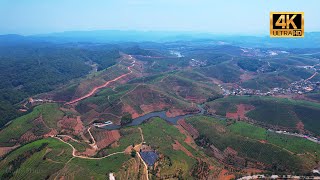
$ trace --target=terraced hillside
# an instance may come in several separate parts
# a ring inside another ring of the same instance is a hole
[[[218,120],[214,118],[202,116],[187,118],[186,122],[191,124],[199,133],[199,137],[194,140],[200,146],[207,149],[207,153],[219,160],[230,169],[237,169],[256,168],[262,170],[270,171],[274,173],[299,173],[308,172],[309,169],[317,165],[319,159],[318,155],[320,145],[301,138],[284,135],[280,135],[262,128],[242,122]]]
[[[294,100],[290,99],[269,97],[247,96],[235,96],[233,97],[229,97],[206,103],[208,110],[212,113],[228,117],[232,113],[236,113],[236,119],[243,117],[243,119],[249,118],[267,127],[284,128],[295,131],[302,131],[300,132],[308,131],[318,136],[320,135],[320,122],[318,118],[320,114],[320,104],[301,100]],[[240,110],[239,107],[240,104],[251,106],[248,110]]]

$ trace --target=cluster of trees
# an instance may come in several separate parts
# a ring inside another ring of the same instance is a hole
[[[243,69],[245,70],[252,71],[253,71],[253,72],[258,70],[258,68],[262,66],[265,63],[263,62],[258,60],[252,59],[242,59],[238,61],[237,65]]]
[[[33,95],[53,90],[58,86],[67,82],[72,79],[81,77],[87,74],[92,68],[84,62],[92,61],[97,64],[100,70],[108,67],[116,63],[116,59],[120,57],[119,51],[110,49],[110,47],[92,47],[88,48],[84,45],[79,47],[74,45],[61,45],[45,43],[38,44],[38,43],[8,45],[6,46],[0,42],[0,124],[0,128],[10,120],[15,118],[20,115],[17,113],[18,103],[24,99]]]
[[[122,116],[121,121],[121,125],[125,125],[131,123],[133,121],[132,116],[131,114],[127,113],[126,113]]]

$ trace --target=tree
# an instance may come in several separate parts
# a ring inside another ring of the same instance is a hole
[[[132,149],[131,152],[131,157],[134,157],[132,158],[136,157],[136,150]]]

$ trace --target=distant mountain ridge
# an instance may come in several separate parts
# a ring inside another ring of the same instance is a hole
[[[271,38],[268,36],[253,36],[231,35],[222,35],[206,33],[187,32],[153,31],[131,31],[109,30],[100,30],[96,31],[70,31],[37,35],[25,36],[12,34],[4,35],[0,35],[0,44],[7,43],[5,44],[24,43],[46,42],[59,43],[75,43],[79,42],[98,43],[104,43],[135,42],[164,42],[187,41],[222,41],[234,45],[248,47],[263,47],[272,48],[276,47],[289,48],[320,48],[320,32],[313,32],[305,33],[305,38]]]

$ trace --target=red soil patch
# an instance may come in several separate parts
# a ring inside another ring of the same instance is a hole
[[[89,107],[93,109],[95,109],[99,106],[98,105],[89,103],[88,106]]]
[[[51,137],[52,137],[58,134],[57,130],[55,129],[51,129],[48,133],[44,135],[44,138]]]
[[[223,81],[220,80],[215,78],[210,78],[214,84],[224,84]]]
[[[187,123],[185,123],[187,122],[183,119],[180,120],[179,119],[177,123],[183,127],[194,139],[198,137],[199,136],[199,132],[191,125]]]
[[[251,73],[245,73],[240,75],[240,80],[242,81],[246,81],[250,80],[254,78],[254,75]]]
[[[84,95],[83,96],[73,100],[67,103],[66,104],[66,105],[75,103],[89,97],[93,95],[100,89],[104,88],[110,84],[111,83],[117,81],[122,78],[132,73],[133,71],[131,70],[133,66],[134,68],[135,62],[135,60],[133,60],[132,64],[126,68],[130,71],[129,72],[121,75],[117,77],[115,77],[115,78],[105,82],[104,84],[98,86],[94,86],[94,88],[88,93]],[[80,94],[78,93],[77,93],[75,94]]]
[[[0,157],[1,157],[6,154],[13,150],[14,149],[15,149],[20,146],[18,143],[17,145],[10,147],[0,147]]]
[[[90,110],[82,120],[85,124],[91,124],[94,120],[95,119],[99,118],[100,114],[101,113],[99,113],[94,110]]]
[[[219,173],[218,180],[226,180],[235,179],[235,176],[228,171],[229,170],[224,169]]]
[[[125,112],[130,113],[133,119],[134,119],[140,116],[140,114],[135,111],[130,105],[124,104],[122,108],[122,111]]]
[[[79,133],[83,131],[84,127],[82,122],[80,118],[80,116],[77,116],[76,122],[76,126],[74,128],[75,133]]]
[[[184,115],[188,112],[184,112],[183,110],[177,109],[169,109],[166,113],[167,116],[170,117],[174,117],[182,115]]]
[[[227,112],[226,115],[227,118],[236,119],[240,118],[241,119],[246,119],[245,114],[247,112],[254,109],[254,107],[250,105],[240,104],[238,105],[237,106],[237,112],[233,113]]]
[[[304,133],[305,132],[304,125],[300,120],[296,125],[296,127],[300,133]]]
[[[179,131],[181,133],[185,135],[186,137],[187,138],[183,141],[185,142],[190,146],[195,149],[197,149],[197,147],[194,141],[194,140],[188,132],[180,125],[175,125],[175,126]]]
[[[169,107],[165,104],[160,102],[161,103],[146,105],[141,105],[140,108],[145,112],[143,113],[148,113],[161,110],[166,109],[164,108]]]
[[[265,140],[259,140],[260,143],[265,144],[268,142]]]
[[[130,154],[133,148],[133,146],[131,145],[129,146],[124,150],[125,154]]]
[[[41,138],[35,135],[30,131],[28,131],[20,137],[19,141],[22,142],[28,142],[33,141],[39,138]]]
[[[242,170],[248,175],[255,174],[263,173],[264,171],[259,169],[249,168],[247,169]]]
[[[65,131],[69,131],[69,133],[77,135],[82,132],[83,132],[84,128],[84,126],[80,118],[80,116],[77,116],[77,118],[68,118],[66,115],[63,119],[58,122],[58,127],[59,127]]]
[[[180,141],[175,140],[175,144],[172,144],[173,149],[176,150],[180,150],[184,152],[184,153],[190,157],[194,157],[191,152],[190,152],[183,146],[178,142]]]
[[[104,131],[95,131],[93,135],[96,141],[97,147],[100,149],[104,148],[119,140],[121,136],[118,130],[114,130],[110,131],[102,130]]]
[[[92,148],[85,148],[87,149],[83,152],[78,152],[77,150],[76,155],[81,155],[91,157],[89,156],[94,156],[96,154],[96,150]]]

